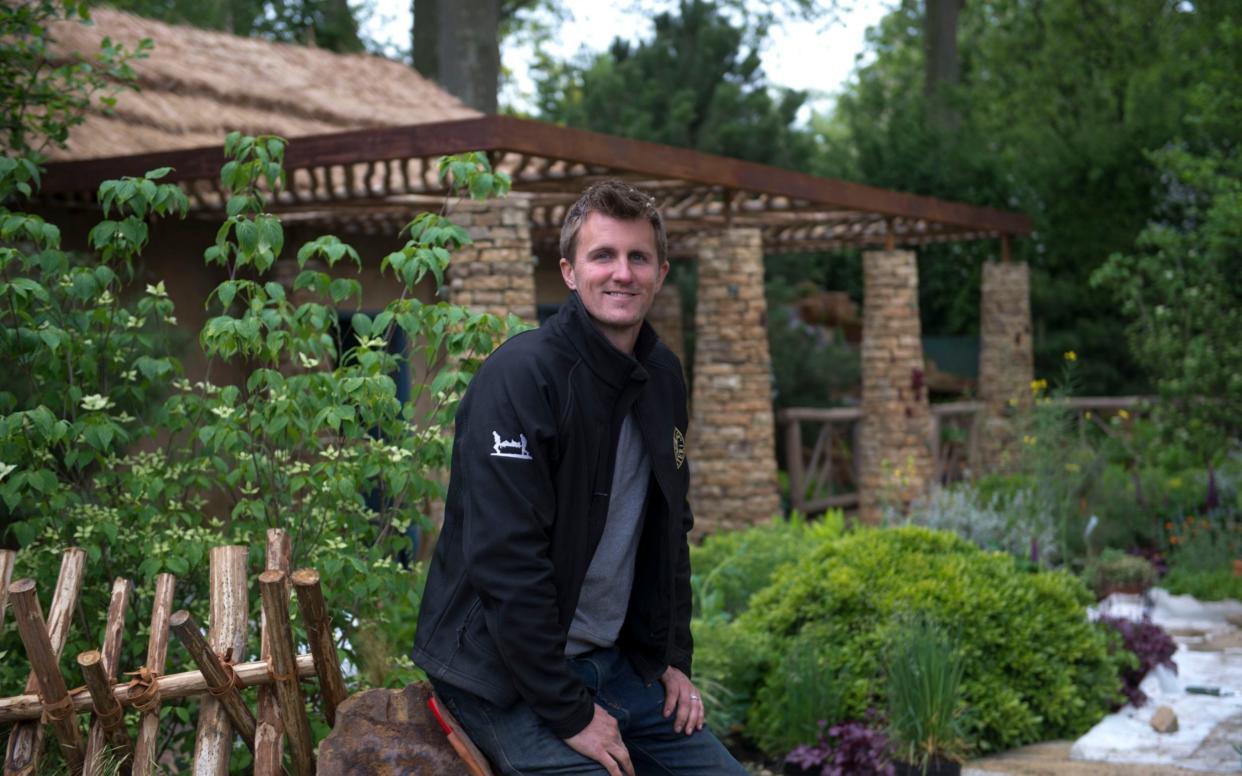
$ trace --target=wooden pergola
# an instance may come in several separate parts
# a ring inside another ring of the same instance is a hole
[[[694,259],[698,281],[692,424],[692,503],[720,529],[766,518],[779,508],[772,407],[763,257],[776,252],[864,248],[862,432],[858,434],[860,508],[865,519],[878,519],[878,498],[909,502],[931,483],[933,424],[923,380],[924,361],[918,312],[917,246],[950,241],[997,240],[996,262],[985,262],[981,297],[981,393],[993,422],[989,437],[1005,438],[1007,402],[1022,394],[1031,378],[1029,275],[1025,264],[1008,261],[1009,238],[1030,233],[1031,221],[1022,214],[877,188],[688,150],[509,117],[485,116],[405,126],[377,127],[293,138],[286,153],[287,186],[268,202],[289,227],[390,240],[420,211],[440,208],[444,195],[436,160],[445,155],[481,150],[512,179],[514,196],[482,206],[497,211],[485,216],[472,205],[455,211],[476,242],[453,259],[447,290],[449,301],[479,309],[533,318],[539,287],[532,255],[553,260],[545,280],[560,287],[556,243],[564,213],[591,181],[611,177],[628,180],[655,198],[668,224],[671,255]],[[212,146],[50,163],[40,193],[41,205],[58,209],[93,208],[99,182],[167,166],[190,200],[191,218],[218,223],[228,198],[220,183],[221,147]],[[662,294],[667,307],[648,316],[660,331],[680,334],[683,324],[678,294]]]
[[[657,198],[673,237],[706,229],[753,226],[762,230],[765,251],[826,250],[855,246],[914,246],[937,242],[1003,238],[1030,233],[1030,219],[1022,214],[888,190],[689,150],[504,116],[483,117],[410,126],[357,130],[292,139],[285,160],[290,185],[273,203],[273,210],[295,220],[314,222],[346,231],[390,231],[408,220],[408,214],[442,195],[435,160],[444,154],[487,151],[495,168],[511,174],[514,191],[529,195],[532,239],[541,244],[555,237],[566,209],[591,181],[607,177],[625,178]],[[214,219],[227,201],[217,175],[223,160],[219,146],[50,163],[41,191],[42,200],[50,206],[93,206],[96,187],[101,181],[168,165],[175,169],[167,178],[184,186],[194,214]]]

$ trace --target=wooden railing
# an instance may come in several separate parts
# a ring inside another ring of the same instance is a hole
[[[194,772],[225,773],[236,734],[253,753],[255,776],[277,776],[283,773],[281,751],[287,739],[296,776],[311,776],[315,770],[313,742],[300,681],[316,675],[325,718],[331,726],[346,692],[317,571],[305,569],[288,574],[289,540],[283,529],[268,530],[267,570],[258,579],[262,602],[259,660],[245,662],[250,646],[246,546],[213,547],[210,557],[211,628],[206,636],[186,611],[173,612],[175,577],[165,573],[157,577],[147,656],[132,682],[117,683],[121,642],[133,583],[123,578],[114,582],[102,649],[82,652],[76,658],[86,686],[76,690],[60,665],[85,574],[86,553],[80,548],[66,549],[46,620],[33,579],[11,581],[15,554],[0,549],[0,629],[7,598],[32,671],[22,694],[0,699],[0,724],[11,723],[2,769],[3,776],[26,776],[38,772],[41,746],[47,727],[55,735],[69,771],[92,776],[101,772],[105,749],[121,759],[124,770],[145,776],[154,770],[159,751],[159,705],[184,697],[200,697]],[[310,654],[298,653],[289,618],[289,582],[291,581],[308,635]],[[177,636],[198,669],[167,675],[165,668],[170,635]],[[132,707],[139,712],[136,740],[131,740],[121,715]],[[93,715],[89,736],[83,740],[76,718],[80,714]],[[252,711],[241,691],[257,686],[257,714]]]
[[[853,508],[859,503],[856,449],[863,411],[859,406],[828,408],[789,408],[777,412],[777,422],[784,426],[787,471],[789,478],[791,506],[804,514],[813,514],[829,508]],[[970,456],[975,421],[984,407],[983,402],[974,400],[932,404],[930,408],[932,419],[930,446],[933,462],[933,480],[943,484],[961,479]],[[1070,408],[1079,412],[1114,413],[1123,409],[1131,412],[1150,398],[1139,396],[1100,397],[1072,397],[1065,401]],[[804,444],[803,423],[819,425],[814,442],[809,448]]]

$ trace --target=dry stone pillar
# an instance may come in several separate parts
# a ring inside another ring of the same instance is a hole
[[[858,460],[861,521],[878,523],[886,506],[903,510],[911,500],[925,493],[934,472],[930,448],[932,426],[925,380],[918,302],[918,278],[916,256],[912,251],[891,251],[864,252],[864,285],[862,363],[862,418],[859,438]]]
[[[453,208],[450,219],[467,230],[474,243],[455,252],[447,274],[449,301],[477,310],[504,316],[511,312],[530,322],[536,321],[534,264],[529,225],[529,202],[523,198],[511,196],[507,198],[481,202],[461,201]]]
[[[696,534],[741,526],[771,518],[779,509],[765,298],[763,286],[763,249],[759,230],[738,228],[708,234],[698,238],[698,285],[692,419],[687,449],[691,465],[691,504],[696,517]]]
[[[1030,384],[1033,378],[1033,352],[1031,319],[1029,266],[1024,262],[984,262],[981,289],[981,339],[979,373],[979,394],[985,406],[976,427],[973,468],[979,472],[1003,470],[1010,464],[1021,410],[1029,407],[1031,399]]]
[[[680,291],[670,278],[666,278],[665,284],[655,298],[653,305],[647,316],[647,320],[655,330],[662,341],[677,357],[685,366],[685,340],[683,330],[683,312]]]

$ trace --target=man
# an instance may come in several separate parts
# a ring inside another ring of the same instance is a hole
[[[592,185],[567,213],[560,240],[562,276],[571,292],[568,302],[542,328],[511,338],[485,361],[459,408],[444,526],[430,569],[421,608],[413,657],[479,748],[505,774],[745,774],[704,724],[703,699],[690,678],[692,648],[690,631],[688,467],[685,460],[686,392],[680,364],[644,320],[669,270],[663,220],[650,199],[625,183],[608,181]]]

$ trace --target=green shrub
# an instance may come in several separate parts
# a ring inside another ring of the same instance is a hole
[[[1197,569],[1173,567],[1161,582],[1161,586],[1171,593],[1177,595],[1190,595],[1204,601],[1218,601],[1228,599],[1242,600],[1242,577],[1235,576],[1231,569]]]
[[[961,694],[972,711],[963,731],[971,747],[980,751],[998,750],[1031,742],[1081,734],[1120,699],[1118,672],[1126,658],[1110,648],[1109,636],[1086,620],[1084,608],[1093,599],[1079,580],[1064,572],[1025,573],[1006,554],[986,552],[951,534],[916,527],[859,530],[821,546],[800,564],[782,568],[771,586],[757,594],[733,627],[765,636],[768,647],[760,687],[739,689],[756,697],[748,717],[748,731],[765,752],[782,755],[785,742],[771,722],[787,717],[779,687],[786,681],[780,668],[790,644],[800,637],[813,639],[822,646],[822,673],[833,678],[840,697],[841,718],[862,718],[868,708],[882,705],[884,694],[884,660],[903,616],[924,614],[959,636],[964,675]]]
[[[961,685],[963,677],[963,664],[955,638],[926,618],[914,617],[897,633],[888,662],[887,694],[889,718],[888,738],[893,751],[900,760],[919,767],[924,773],[933,757],[961,761],[965,754],[965,740],[962,732],[964,707],[961,702]]]
[[[700,617],[723,613],[730,619],[744,610],[751,595],[769,584],[775,571],[784,564],[801,559],[824,542],[839,537],[843,531],[844,518],[841,510],[829,510],[818,520],[807,520],[796,512],[788,519],[777,517],[769,522],[738,531],[729,531],[710,535],[699,545],[691,548],[691,565],[696,593],[695,615]]]
[[[751,596],[768,585],[777,569],[786,564],[800,560],[820,545],[842,535],[844,518],[840,510],[829,510],[820,520],[809,521],[796,512],[788,519],[778,517],[769,522],[738,531],[726,531],[709,536],[700,545],[691,547],[692,586],[695,592],[695,614],[691,625],[696,647],[694,665],[696,682],[712,702],[706,704],[709,725],[721,733],[739,732],[751,702],[750,693],[762,676],[764,661],[771,650],[766,635],[730,627],[730,622],[745,609]]]
[[[1100,556],[1089,563],[1084,576],[1086,583],[1099,595],[1107,593],[1109,588],[1117,586],[1148,588],[1155,582],[1156,575],[1153,566],[1147,559],[1126,553],[1114,548],[1108,548]]]

